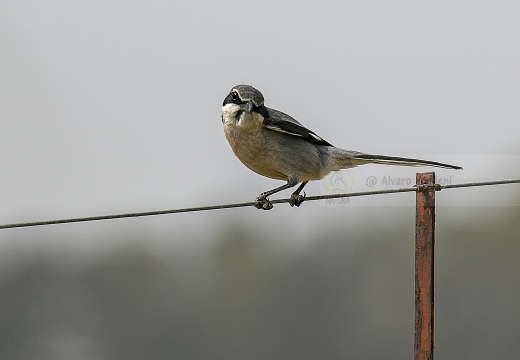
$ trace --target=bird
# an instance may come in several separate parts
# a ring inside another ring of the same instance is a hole
[[[288,203],[292,206],[299,207],[305,199],[305,194],[300,194],[308,182],[321,179],[331,172],[371,163],[376,164],[414,166],[428,166],[451,169],[462,169],[461,167],[427,160],[370,154],[336,147],[287,114],[265,106],[263,94],[251,85],[235,85],[224,99],[222,107],[222,121],[225,135],[234,153],[242,163],[252,171],[269,178],[287,181],[284,185],[261,193],[255,200],[255,208],[269,210],[274,208],[268,197],[283,190],[300,185],[291,195]]]

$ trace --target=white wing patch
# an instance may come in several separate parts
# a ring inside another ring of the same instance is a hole
[[[289,131],[276,126],[270,125],[264,125],[266,128],[277,131],[283,133],[295,136],[302,137],[303,139],[304,135],[299,133]],[[320,142],[324,142],[326,141],[317,135],[311,132],[309,132],[308,135]]]
[[[313,133],[309,132],[309,135],[316,139],[316,140],[320,141],[324,141],[322,138]]]
[[[301,134],[296,133],[285,130],[280,128],[276,126],[269,125],[265,125],[266,128],[277,131],[283,133],[295,136],[302,137],[304,136]]]

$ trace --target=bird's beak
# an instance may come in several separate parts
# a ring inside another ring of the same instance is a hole
[[[249,101],[245,103],[240,105],[240,106],[242,110],[248,112],[246,113],[251,113],[253,109],[254,105],[253,105],[252,101]]]

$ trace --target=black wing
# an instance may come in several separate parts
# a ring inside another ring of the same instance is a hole
[[[268,116],[264,117],[263,124],[266,128],[276,131],[288,134],[293,136],[297,136],[308,140],[316,144],[321,145],[334,146],[313,132],[301,125],[300,123],[290,116],[284,113],[274,109],[266,108]]]

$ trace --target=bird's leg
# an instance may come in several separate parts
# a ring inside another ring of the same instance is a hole
[[[306,194],[300,195],[300,193],[308,182],[309,181],[304,181],[306,182],[302,182],[295,192],[291,194],[291,197],[289,203],[292,206],[290,207],[295,206],[299,207],[303,202],[305,200]]]
[[[259,202],[254,206],[258,209],[269,210],[273,208],[273,206],[271,202],[267,199],[267,197],[280,191],[293,187],[298,183],[298,179],[295,177],[289,177],[287,183],[277,188],[262,193],[257,197],[255,201]]]

